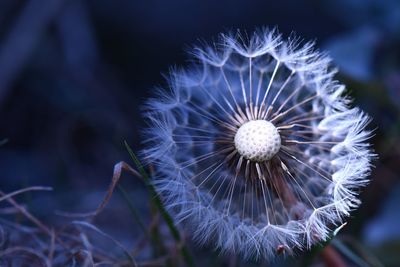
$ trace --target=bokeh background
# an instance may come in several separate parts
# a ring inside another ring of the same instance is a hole
[[[164,76],[172,66],[186,66],[190,60],[186,51],[194,44],[215,39],[219,33],[238,29],[250,31],[263,26],[276,27],[286,36],[294,32],[306,40],[315,40],[318,47],[328,52],[340,70],[337,79],[346,84],[357,105],[373,117],[370,129],[377,129],[371,142],[379,158],[375,163],[371,184],[361,194],[363,205],[354,213],[339,235],[364,259],[369,255],[375,258],[365,261],[386,266],[400,266],[400,0],[282,0],[276,1],[214,0],[150,0],[146,1],[132,0],[0,0],[0,144],[0,191],[7,192],[34,185],[52,186],[53,192],[32,192],[17,197],[37,217],[56,228],[70,219],[57,215],[57,211],[78,212],[92,211],[98,205],[112,177],[114,165],[120,161],[132,162],[124,145],[125,139],[135,152],[141,149],[141,129],[146,125],[141,116],[141,109],[146,99],[152,95],[156,86],[167,86]],[[115,193],[105,211],[97,218],[96,225],[128,247],[135,246],[142,233],[122,196]],[[152,211],[146,187],[141,180],[128,174],[123,174],[121,184],[129,195],[144,222],[149,223]],[[204,254],[215,260],[210,265],[230,266],[246,265],[192,244],[188,238],[189,246],[196,261],[204,263]],[[0,225],[17,215],[7,209],[7,204],[0,202]],[[143,249],[137,256],[140,261],[155,260],[151,249]],[[165,231],[161,218],[160,231]],[[349,266],[359,266],[350,260]],[[103,240],[101,245],[107,247],[107,241]]]

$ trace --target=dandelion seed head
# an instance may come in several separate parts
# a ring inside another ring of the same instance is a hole
[[[277,129],[271,122],[264,120],[250,120],[239,127],[235,135],[234,139],[235,147],[239,154],[243,156],[246,159],[257,162],[263,162],[269,160],[278,152],[280,148],[281,142],[280,136]]]
[[[292,36],[285,40],[276,31],[260,30],[250,36],[238,34],[222,35],[214,45],[193,49],[195,63],[185,69],[172,71],[169,80],[169,90],[161,89],[156,97],[148,102],[146,109],[146,119],[150,122],[145,134],[145,147],[142,156],[155,167],[153,183],[169,211],[174,215],[176,223],[184,226],[199,243],[213,245],[222,252],[237,253],[246,258],[271,259],[280,254],[290,254],[328,239],[335,227],[341,225],[353,209],[361,204],[357,197],[361,187],[367,185],[373,154],[368,143],[370,132],[365,129],[371,119],[359,109],[350,106],[351,100],[345,93],[345,86],[334,80],[335,69],[331,67],[329,57],[315,49],[312,43],[302,43]]]

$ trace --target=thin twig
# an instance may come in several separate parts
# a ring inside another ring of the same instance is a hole
[[[51,229],[51,234],[50,245],[48,255],[48,261],[50,266],[52,266],[52,263],[54,255],[56,239],[55,233],[54,229]]]
[[[126,254],[128,258],[135,267],[137,266],[137,264],[135,260],[127,249],[118,241],[114,239],[114,238],[102,231],[94,225],[84,221],[73,221],[72,224],[83,226],[88,228],[98,233],[115,243],[118,247],[122,249],[125,254]]]
[[[113,193],[116,185],[117,185],[122,173],[122,169],[130,173],[135,176],[140,177],[142,176],[139,173],[126,163],[122,161],[120,162],[114,166],[114,170],[112,180],[107,192],[106,196],[104,197],[102,202],[96,210],[94,215],[96,215],[100,213],[104,208],[107,204]]]
[[[9,197],[7,197],[6,200],[16,208],[21,213],[29,220],[39,227],[40,229],[46,233],[51,236],[51,230],[43,223],[29,212],[22,206],[17,203],[13,198]],[[1,191],[0,192],[0,196],[4,197],[7,195]]]
[[[0,197],[0,202],[7,199],[8,198],[10,198],[16,195],[30,191],[50,191],[54,190],[50,187],[36,186],[31,186],[33,187],[29,187],[22,189],[18,190]]]
[[[43,264],[43,266],[47,266],[50,267],[50,266],[46,260],[45,256],[33,249],[28,247],[16,246],[15,247],[11,247],[3,251],[0,251],[0,259],[4,257],[5,256],[15,253],[25,253],[25,254],[33,256],[40,260]]]
[[[56,211],[56,214],[62,216],[66,217],[79,218],[83,218],[94,217],[101,213],[105,207],[108,203],[113,194],[114,191],[121,177],[122,171],[123,170],[127,171],[128,172],[137,177],[142,177],[139,173],[126,163],[122,161],[115,165],[111,182],[107,191],[101,202],[95,211],[84,213],[73,213],[62,211]]]

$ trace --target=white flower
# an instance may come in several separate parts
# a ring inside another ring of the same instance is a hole
[[[187,69],[172,72],[168,92],[160,90],[159,95],[148,103],[146,117],[151,123],[146,133],[146,149],[142,152],[147,161],[155,165],[154,185],[178,223],[182,223],[200,243],[213,244],[222,251],[238,253],[247,258],[272,258],[283,250],[289,253],[327,239],[331,233],[331,229],[342,222],[349,212],[360,204],[357,195],[360,187],[366,185],[373,155],[367,142],[371,132],[364,130],[370,119],[358,109],[349,107],[350,98],[344,95],[345,87],[333,79],[335,70],[330,67],[330,58],[314,50],[311,42],[301,46],[297,38],[284,41],[277,32],[264,30],[255,33],[247,42],[241,35],[222,35],[220,43],[214,47],[196,48],[194,54],[198,62]]]

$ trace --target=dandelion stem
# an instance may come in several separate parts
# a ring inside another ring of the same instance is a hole
[[[341,257],[339,253],[330,245],[328,245],[322,250],[321,255],[324,262],[327,267],[346,267],[347,265]]]

